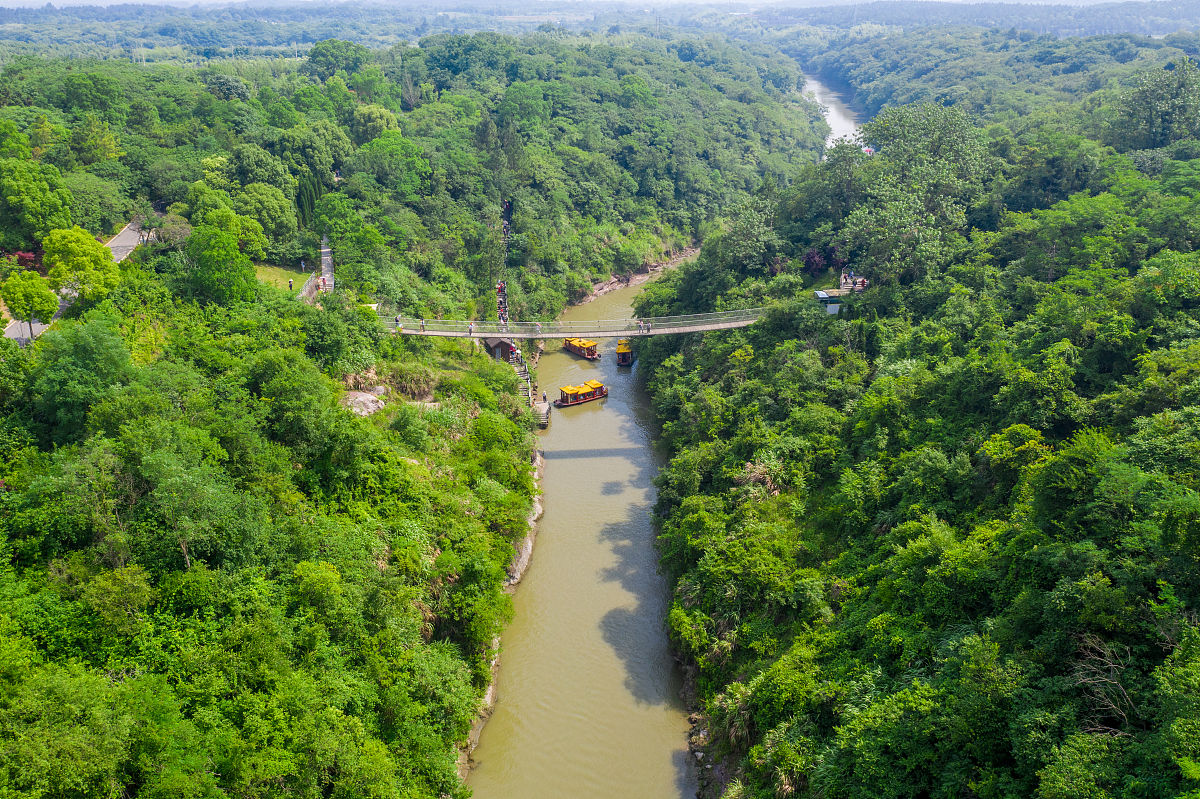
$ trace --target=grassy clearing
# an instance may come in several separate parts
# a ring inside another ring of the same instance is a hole
[[[255,265],[256,278],[261,282],[283,289],[287,289],[289,278],[294,281],[293,290],[299,292],[310,273],[273,266],[261,265]]]

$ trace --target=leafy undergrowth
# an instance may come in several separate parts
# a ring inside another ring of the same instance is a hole
[[[308,307],[266,287],[259,302],[201,306],[174,295],[154,270],[158,257],[140,257],[124,267],[121,286],[106,299],[45,334],[29,352],[0,343],[0,760],[0,782],[17,795],[432,797],[463,794],[455,769],[455,744],[465,738],[488,680],[493,638],[512,611],[502,586],[514,539],[523,535],[532,493],[530,417],[516,399],[513,371],[449,342],[403,341],[382,331],[373,313],[348,306]],[[367,371],[390,390],[385,410],[364,420],[339,407],[340,376]],[[413,403],[407,395],[433,395],[433,402]]]

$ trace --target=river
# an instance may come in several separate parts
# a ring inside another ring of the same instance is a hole
[[[835,140],[840,138],[853,137],[857,132],[860,124],[857,114],[847,105],[842,96],[811,76],[806,76],[803,92],[812,95],[823,108],[826,121],[832,130],[826,139],[826,147],[832,146]]]
[[[503,634],[495,711],[483,729],[468,782],[477,799],[606,799],[618,797],[691,799],[697,792],[694,764],[686,749],[687,716],[679,695],[681,680],[663,627],[670,594],[659,569],[650,514],[654,499],[653,479],[661,463],[653,448],[651,404],[634,379],[638,368],[620,370],[615,363],[615,339],[603,340],[601,361],[589,362],[555,348],[542,358],[537,371],[543,390],[555,397],[558,386],[598,379],[611,389],[607,399],[554,412],[550,427],[539,435],[546,462],[542,483],[544,511],[531,564],[514,597],[515,617]],[[632,302],[643,286],[623,288],[563,312],[562,321],[629,318]],[[834,93],[811,77],[804,86],[823,106],[832,131],[827,142],[857,132],[857,115]]]
[[[611,388],[607,399],[553,412],[550,427],[539,435],[546,462],[542,484],[544,508],[531,564],[515,595],[515,618],[503,634],[495,711],[483,729],[468,782],[476,799],[653,797],[659,799],[696,796],[695,774],[686,750],[687,717],[679,695],[681,684],[663,625],[670,597],[665,579],[658,572],[651,513],[659,461],[653,447],[650,403],[635,381],[637,367],[620,369],[615,365],[615,339],[601,341],[602,359],[593,363],[559,350],[547,352],[537,369],[542,388],[554,398],[557,387],[596,378]],[[560,318],[565,321],[627,318],[641,286],[620,289],[567,311]]]

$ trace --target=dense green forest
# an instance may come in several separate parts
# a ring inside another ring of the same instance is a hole
[[[343,285],[412,314],[484,313],[473,305],[508,268],[514,272],[511,302],[519,316],[553,313],[614,272],[628,274],[691,242],[732,200],[767,178],[780,181],[797,164],[811,160],[825,130],[814,105],[798,96],[798,68],[712,38],[625,45],[539,33],[520,39],[484,33],[473,37],[441,36],[376,52],[348,42],[324,41],[301,60],[224,61],[201,71],[176,67],[21,58],[0,72],[0,117],[14,144],[0,164],[7,213],[0,220],[0,245],[9,251],[35,249],[49,230],[75,223],[97,234],[108,231],[148,204],[166,211],[159,236],[182,242],[196,226],[215,226],[237,235],[241,251],[255,260],[293,266],[314,261],[314,233],[330,236]],[[511,239],[505,252],[501,210],[511,203]]]
[[[967,28],[925,27],[898,36],[886,29],[877,27],[839,32],[833,47],[819,29],[788,33],[779,38],[782,49],[836,85],[848,89],[853,104],[871,116],[885,106],[922,102],[958,105],[979,118],[1012,120],[1054,103],[1074,103],[1116,81],[1120,82],[1152,66],[1161,66],[1196,52],[1194,35],[1176,34],[1160,39],[1127,35],[1060,39],[1015,29],[1004,31]]]
[[[524,535],[534,493],[532,414],[517,394],[515,373],[463,344],[389,336],[370,303],[428,316],[495,315],[493,281],[504,276],[515,315],[552,314],[591,289],[592,280],[637,270],[704,235],[713,220],[763,182],[781,182],[815,157],[826,129],[813,104],[799,96],[797,66],[717,38],[658,41],[540,33],[522,37],[441,35],[380,51],[342,40],[319,41],[303,57],[214,60],[201,67],[22,56],[0,71],[0,296],[16,319],[49,318],[61,295],[73,301],[62,320],[25,349],[0,338],[0,792],[8,797],[191,796],[464,797],[455,760],[490,680],[496,637],[512,610],[503,586],[515,540]],[[255,278],[314,261],[322,235],[334,250],[338,290],[311,304]],[[151,239],[119,265],[99,241],[133,218]],[[363,419],[341,406],[348,388],[383,393],[384,409]]]
[[[547,23],[542,5],[496,23],[495,9],[399,9],[372,28],[377,9],[355,6],[338,39],[331,9],[6,9],[0,92],[0,296],[14,318],[45,317],[67,295],[66,316],[27,348],[0,338],[0,794],[17,797],[166,796],[465,797],[454,761],[488,684],[495,637],[511,613],[504,574],[534,498],[532,416],[516,395],[515,374],[460,343],[390,337],[376,314],[494,317],[494,281],[506,278],[517,318],[549,317],[611,274],[629,274],[701,240],[701,256],[648,287],[637,310],[646,316],[769,305],[767,317],[746,330],[645,340],[637,346],[670,460],[658,479],[659,544],[674,594],[667,625],[701,704],[694,738],[708,795],[741,797],[1188,797],[1200,793],[1200,372],[1200,74],[1196,34],[1055,39],[1015,30],[910,27],[906,2],[891,25],[834,26],[845,9],[748,15],[688,7],[670,12],[666,34],[646,12],[579,13],[580,35]],[[873,115],[861,138],[818,155],[827,128],[801,96],[799,63],[832,78]],[[322,236],[335,252],[338,291],[311,305],[256,278],[313,262]],[[133,219],[153,235],[120,266],[97,241]],[[811,295],[851,269],[871,283],[830,315]],[[383,410],[362,418],[342,407],[347,388],[381,388]],[[490,25],[533,33],[456,35]],[[1050,6],[1027,19],[1080,18]]]
[[[514,540],[523,535],[533,486],[529,413],[515,402],[512,370],[459,347],[406,347],[383,333],[374,315],[334,301],[312,309],[273,289],[260,288],[258,302],[198,303],[181,297],[177,283],[157,273],[172,252],[148,252],[121,270],[120,284],[81,318],[57,324],[29,351],[0,338],[0,784],[10,796],[459,796],[454,744],[466,735],[488,680],[493,638],[511,610],[502,587]],[[367,421],[336,404],[346,363],[366,369],[398,399]]]
[[[1200,779],[1197,537],[1200,533],[1197,371],[1200,342],[1199,246],[1200,86],[1195,65],[1181,58],[1090,94],[1012,119],[1008,97],[990,125],[955,106],[921,104],[887,108],[862,129],[876,156],[843,143],[781,190],[769,186],[739,207],[705,243],[700,257],[649,288],[638,306],[644,316],[773,304],[767,319],[743,331],[650,340],[640,350],[671,461],[658,479],[662,558],[675,587],[669,629],[696,682],[705,714],[694,738],[710,764],[707,793],[727,797],[1194,797]],[[850,269],[872,284],[830,316],[810,292]],[[887,41],[901,75],[936,34],[920,31]],[[960,84],[986,115],[991,76],[986,68]],[[1083,40],[1050,48],[1084,53],[1097,45]],[[965,50],[1005,37],[965,35]],[[851,55],[818,56],[856,67]]]

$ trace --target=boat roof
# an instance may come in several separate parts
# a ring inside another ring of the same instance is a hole
[[[618,344],[617,348],[617,352],[630,352],[631,348],[630,344],[625,340],[621,340]]]
[[[594,379],[586,382],[581,388],[585,387],[593,390],[602,388],[605,386],[600,382]]]

